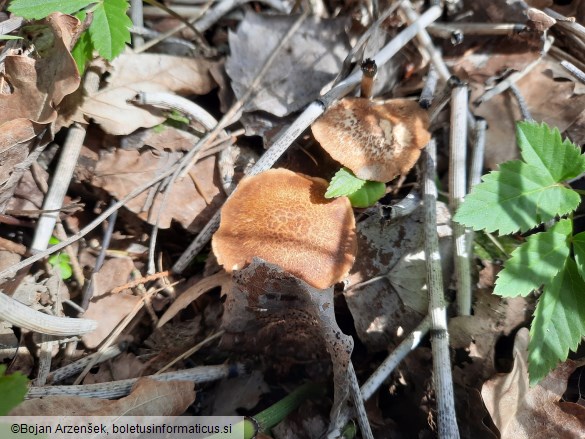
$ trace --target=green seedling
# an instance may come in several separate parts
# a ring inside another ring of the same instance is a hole
[[[71,262],[69,256],[65,253],[59,252],[49,257],[48,262],[52,266],[54,271],[64,280],[69,279],[72,275],[72,271]],[[51,237],[48,244],[53,245],[58,244],[60,241],[54,237]]]
[[[132,23],[126,12],[129,6],[128,0],[70,0],[66,1],[58,0],[12,0],[8,8],[9,12],[28,19],[42,19],[55,12],[59,12],[67,14],[73,14],[81,21],[85,20],[86,14],[91,12],[93,16],[92,21],[88,29],[82,33],[72,51],[72,55],[76,62],[81,75],[83,73],[87,63],[92,59],[94,50],[105,59],[112,60],[124,50],[125,46],[130,40],[130,29]]]
[[[0,365],[0,395],[3,395],[0,399],[0,416],[6,416],[8,412],[23,401],[28,389],[28,380],[24,375],[19,372],[12,373],[11,375],[6,375],[6,365]]]
[[[566,182],[585,172],[585,156],[576,145],[562,138],[558,129],[531,122],[522,122],[517,124],[517,139],[522,159],[501,164],[498,171],[487,174],[465,199],[455,215],[454,220],[476,230],[506,234],[526,232],[546,222],[547,230],[529,235],[525,242],[513,251],[497,278],[494,293],[504,297],[526,296],[532,292],[541,290],[530,331],[528,366],[531,386],[537,384],[560,362],[567,359],[569,350],[575,351],[585,333],[585,232],[574,234],[572,212],[579,206],[583,192],[571,188]]]
[[[385,195],[385,184],[380,182],[363,180],[358,178],[348,168],[341,168],[332,179],[325,194],[325,198],[335,198],[347,195],[353,207],[363,208],[372,206]]]

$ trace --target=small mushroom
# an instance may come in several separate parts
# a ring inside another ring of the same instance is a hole
[[[245,268],[255,256],[277,265],[316,288],[325,289],[338,282],[346,276],[354,262],[356,251],[355,221],[350,203],[346,196],[331,200],[324,197],[328,184],[325,180],[300,174],[284,169],[272,169],[255,176],[245,177],[223,207],[220,225],[212,240],[212,247],[219,263],[229,272]]]
[[[362,98],[346,98],[336,103],[320,118],[312,126],[313,135],[325,150],[337,161],[348,168],[360,179],[387,182],[400,175],[406,175],[418,160],[422,149],[430,140],[428,113],[420,107],[417,102],[405,99],[393,99],[382,102],[378,102]]]

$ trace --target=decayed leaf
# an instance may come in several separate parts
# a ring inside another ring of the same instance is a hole
[[[224,200],[220,179],[215,169],[216,160],[214,156],[209,156],[197,162],[184,178],[176,180],[167,199],[166,208],[162,213],[158,225],[162,228],[168,228],[174,219],[191,232],[197,232],[204,226]],[[146,148],[140,151],[136,150],[128,151],[118,149],[113,152],[104,152],[95,169],[92,184],[106,190],[119,200],[139,186],[165,171],[180,158],[180,154],[166,151],[158,152]],[[125,207],[137,214],[142,219],[152,224],[156,222],[163,196],[161,193],[157,194],[150,209],[143,211],[149,192],[145,192],[126,203]]]
[[[141,299],[137,296],[132,295],[126,292],[115,294],[110,293],[111,289],[123,285],[129,281],[131,271],[135,268],[131,258],[119,258],[107,260],[101,269],[94,277],[94,295],[84,316],[97,320],[99,324],[96,330],[88,334],[84,335],[83,340],[86,346],[91,349],[97,347],[111,332],[132,310]]]
[[[223,347],[251,352],[262,352],[271,356],[313,360],[328,353],[332,361],[334,377],[334,400],[330,415],[332,427],[342,428],[336,423],[342,405],[347,401],[349,389],[348,370],[353,344],[352,338],[344,334],[338,326],[335,317],[333,305],[333,289],[317,290],[301,280],[285,272],[277,266],[255,257],[249,266],[233,273],[233,287],[227,294],[222,322],[222,328],[227,332],[222,339]]]
[[[359,256],[350,273],[349,283],[344,294],[353,317],[356,329],[361,341],[372,349],[385,349],[400,342],[403,335],[408,333],[418,325],[426,313],[428,306],[428,294],[426,290],[426,270],[423,248],[423,208],[417,208],[411,215],[386,222],[377,215],[373,215],[357,224],[357,229]],[[441,240],[442,250],[446,273],[451,260],[449,238]],[[448,223],[448,212],[444,206],[440,206],[439,211],[444,220]],[[440,236],[444,237],[450,233],[448,229],[440,229]]]
[[[539,384],[534,387],[529,386],[527,351],[528,341],[528,330],[523,328],[517,333],[514,349],[514,355],[515,361],[513,370],[508,374],[502,374],[485,383],[482,389],[482,395],[484,402],[501,434],[501,439],[581,439],[585,437],[585,424],[583,416],[584,408],[577,409],[578,415],[570,413],[572,406],[565,411],[559,403],[566,388],[568,378],[579,364],[571,360],[567,361],[554,370]]]
[[[16,165],[21,163],[28,154],[31,140],[54,122],[57,116],[56,107],[64,97],[78,88],[80,80],[75,63],[69,52],[72,41],[79,29],[79,21],[72,17],[57,13],[51,15],[36,28],[37,34],[30,35],[33,45],[41,35],[45,43],[40,52],[32,55],[8,55],[4,62],[4,72],[5,89],[0,92],[0,132],[0,186],[3,190],[0,194],[0,213],[4,210],[24,169],[17,175],[12,175]],[[52,130],[43,138],[44,142],[51,141]]]
[[[107,400],[95,398],[67,397],[49,397],[33,399],[25,401],[8,414],[12,416],[145,416],[177,416],[182,415],[195,399],[194,383],[186,381],[157,381],[147,378],[142,378],[137,381],[129,395],[118,400]]]
[[[138,92],[159,92],[163,91],[172,92],[183,95],[207,93],[216,85],[208,71],[214,63],[200,59],[195,59],[156,54],[137,54],[125,53],[116,58],[112,63],[112,70],[107,86],[85,100],[81,108],[87,118],[92,119],[101,126],[104,131],[116,135],[126,135],[142,127],[152,127],[164,121],[165,117],[151,108],[146,109],[126,102],[135,97]]]
[[[262,110],[280,116],[298,110],[319,96],[320,89],[335,77],[347,52],[347,46],[344,28],[348,19],[321,20],[310,18],[305,21],[280,52],[258,88],[259,92],[247,102],[244,111]],[[226,62],[226,70],[232,81],[232,86],[237,98],[241,97],[255,78],[269,56],[297,18],[293,16],[262,15],[248,11],[236,32],[230,32],[229,38],[231,55]],[[258,39],[258,35],[262,35],[262,44],[250,44]]]

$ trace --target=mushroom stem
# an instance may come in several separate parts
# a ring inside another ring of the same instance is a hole
[[[377,66],[375,61],[369,58],[362,63],[361,68],[363,74],[361,82],[361,98],[371,99],[373,95],[374,80],[377,73]]]

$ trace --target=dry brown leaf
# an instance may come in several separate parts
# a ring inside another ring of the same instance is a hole
[[[231,276],[223,271],[220,272],[202,279],[182,293],[171,305],[166,311],[160,319],[157,325],[157,329],[161,327],[171,319],[179,312],[202,295],[208,292],[212,289],[218,287],[224,288],[231,284]]]
[[[26,158],[34,138],[53,123],[57,116],[56,106],[62,101],[65,96],[75,91],[79,86],[80,78],[74,61],[69,51],[72,41],[79,29],[80,22],[73,17],[55,12],[38,25],[37,32],[42,32],[44,41],[48,41],[39,53],[31,55],[8,55],[4,62],[4,84],[9,90],[4,89],[0,91],[0,158],[0,186],[3,190],[0,194],[0,212],[3,212],[20,178],[10,178],[16,166]],[[53,133],[51,128],[48,134],[44,136],[43,143],[52,140]],[[29,35],[34,45],[36,35]]]
[[[580,365],[572,360],[567,360],[554,370],[537,385],[531,388],[529,384],[528,369],[528,346],[529,334],[527,328],[522,328],[517,334],[514,347],[514,355],[515,361],[513,369],[509,374],[501,374],[486,382],[482,389],[482,396],[485,404],[501,434],[501,439],[581,439],[585,438],[584,408],[579,409],[576,417],[571,411],[574,407],[561,407],[559,403],[567,386],[567,381],[572,372]]]
[[[357,224],[357,231],[359,255],[350,273],[348,287],[344,292],[360,340],[369,348],[375,350],[383,350],[398,343],[418,325],[426,313],[428,306],[428,294],[426,290],[426,271],[423,248],[423,208],[417,208],[411,215],[387,222],[375,214]],[[450,239],[444,236],[451,231],[442,229],[441,249],[447,274],[450,258]],[[440,205],[438,213],[444,218],[443,224],[449,221],[448,212],[444,205]]]
[[[221,186],[220,178],[216,170],[216,160],[214,156],[209,156],[197,162],[184,178],[176,180],[169,194],[165,209],[162,213],[158,224],[160,228],[169,228],[172,220],[176,220],[186,229],[194,233],[199,231],[208,221],[225,199]],[[180,154],[166,151],[158,152],[150,149],[127,151],[118,149],[113,152],[104,152],[95,169],[92,184],[105,190],[118,199],[123,197],[144,183],[165,171],[179,159]],[[137,214],[142,219],[152,224],[156,222],[163,196],[160,192],[155,198],[152,206],[148,212],[142,211],[148,196],[147,190],[128,202],[125,207]]]
[[[146,365],[142,362],[133,353],[125,352],[115,358],[107,362],[101,364],[97,372],[95,373],[88,373],[83,380],[83,384],[91,384],[95,383],[115,381],[139,377],[143,375],[143,371],[146,369]]]
[[[107,260],[100,270],[94,277],[94,294],[84,317],[94,319],[99,322],[97,330],[83,336],[83,341],[86,346],[91,349],[97,347],[111,332],[132,310],[141,299],[140,297],[124,292],[117,294],[109,294],[110,290],[118,286],[123,285],[129,281],[131,271],[135,268],[131,258],[119,258]]]
[[[49,397],[26,400],[10,412],[10,416],[161,416],[177,416],[182,415],[195,399],[194,383],[187,381],[157,381],[147,378],[142,378],[137,381],[129,395],[118,400],[113,401],[95,398],[67,397]]]
[[[127,102],[139,92],[174,92],[181,95],[199,94],[205,94],[215,87],[215,83],[210,75],[209,70],[213,63],[202,59],[196,59],[156,54],[141,54],[123,53],[112,62],[112,72],[108,79],[108,85],[93,95],[85,99],[81,108],[87,118],[92,119],[101,126],[104,131],[116,135],[126,135],[142,127],[152,127],[164,121],[165,117],[160,113],[151,108],[142,108]]]

